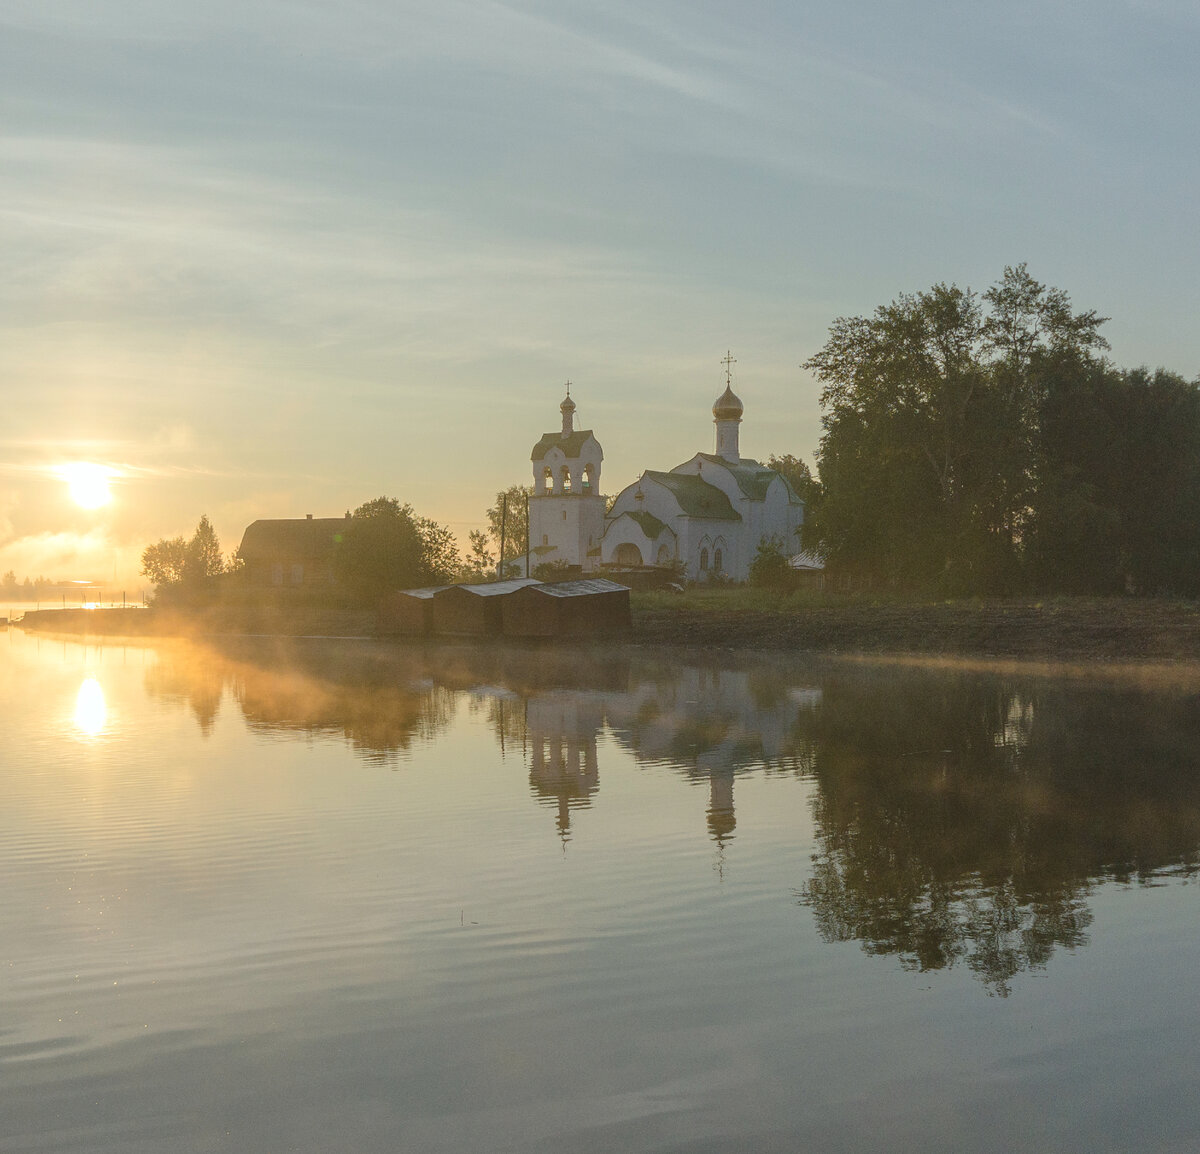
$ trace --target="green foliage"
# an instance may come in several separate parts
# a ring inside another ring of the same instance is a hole
[[[202,515],[193,536],[186,541],[182,536],[170,539],[162,539],[147,547],[142,553],[142,573],[149,578],[159,592],[168,591],[194,594],[211,588],[214,581],[225,569],[218,538],[207,516]]]
[[[1005,269],[1002,280],[982,296],[944,283],[917,294],[903,295],[868,318],[838,318],[823,349],[804,364],[823,383],[824,429],[819,459],[823,495],[804,533],[805,547],[820,547],[833,567],[906,587],[938,588],[947,593],[1007,591],[1019,583],[1023,544],[1043,477],[1040,435],[1043,401],[1064,369],[1098,363],[1094,355],[1107,346],[1097,330],[1104,321],[1093,312],[1073,314],[1067,294],[1037,283],[1021,265]]]
[[[806,515],[814,513],[819,506],[822,493],[821,483],[813,477],[808,466],[802,459],[791,454],[771,455],[767,458],[766,465],[780,473],[789,483],[798,496],[805,502]]]
[[[785,551],[783,543],[777,535],[762,537],[749,570],[749,581],[752,586],[780,591],[789,587],[792,582],[793,573],[789,564],[789,556]]]
[[[415,514],[411,504],[401,504],[396,498],[381,496],[365,503],[353,512],[336,547],[333,560],[334,570],[339,582],[362,604],[371,604],[388,591],[450,582],[458,574],[461,564],[455,539],[448,527]]]
[[[481,530],[471,530],[469,534],[470,552],[460,568],[459,577],[468,582],[482,582],[495,577],[496,556],[490,549],[487,533]]]
[[[416,517],[415,522],[421,545],[421,558],[425,582],[432,584],[445,584],[454,580],[462,566],[456,539],[448,527],[424,517]]]
[[[422,586],[425,572],[422,562],[422,538],[411,506],[390,497],[378,497],[359,506],[348,520],[334,554],[333,565],[338,581],[362,602],[372,602],[390,590]]]
[[[488,534],[499,555],[501,543],[501,529],[503,520],[503,555],[500,560],[505,561],[525,555],[528,529],[527,498],[533,491],[531,486],[514,485],[496,494],[495,504],[486,511],[489,527]]]
[[[142,556],[142,573],[159,589],[175,586],[181,584],[186,572],[188,557],[188,542],[180,536],[172,539],[161,539],[144,550]]]
[[[544,582],[562,581],[580,578],[583,574],[582,567],[578,565],[574,565],[563,559],[540,563],[531,572],[531,577]]]

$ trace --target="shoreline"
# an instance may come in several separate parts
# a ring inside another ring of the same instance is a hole
[[[632,631],[626,636],[570,639],[563,644],[617,643],[641,649],[742,650],[780,653],[1035,661],[1078,664],[1082,662],[1200,662],[1200,605],[1185,601],[1071,598],[1048,601],[1002,600],[951,602],[873,602],[742,606],[697,601],[634,603]],[[373,610],[215,606],[192,609],[48,609],[29,613],[14,626],[31,631],[84,636],[177,637],[244,636],[370,638],[400,645],[443,641],[493,645],[505,639],[410,637],[378,634]]]

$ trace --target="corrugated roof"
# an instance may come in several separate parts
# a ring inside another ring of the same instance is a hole
[[[450,586],[442,585],[440,586],[401,590],[397,593],[407,596],[419,599],[430,599],[437,593]]]
[[[561,432],[544,433],[532,452],[530,460],[534,461],[543,459],[551,449],[556,447],[561,449],[567,458],[574,458],[578,457],[586,441],[593,436],[593,431],[589,429],[574,432],[564,437]]]
[[[791,568],[799,570],[822,571],[826,568],[824,558],[820,553],[813,551],[803,551],[790,558],[789,564]]]
[[[726,494],[697,475],[646,471],[643,476],[664,486],[674,495],[683,514],[690,517],[717,520],[741,520],[740,516],[733,508]]]
[[[485,597],[501,595],[513,592],[520,588],[532,585],[541,585],[539,580],[531,578],[519,578],[487,583],[452,585],[436,591],[440,593],[452,590],[460,590],[475,595]]]
[[[323,558],[330,554],[349,523],[345,517],[329,518],[258,519],[245,530],[239,550],[240,555],[248,561],[264,560],[282,556],[300,558]]]
[[[572,597],[617,592],[628,592],[628,587],[604,578],[592,578],[541,584],[536,588],[537,593],[555,597]]]

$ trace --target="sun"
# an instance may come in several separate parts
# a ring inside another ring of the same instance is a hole
[[[109,484],[113,471],[103,466],[90,463],[79,462],[62,466],[59,471],[61,476],[68,484],[71,498],[76,504],[85,509],[95,509],[108,504],[112,500]]]

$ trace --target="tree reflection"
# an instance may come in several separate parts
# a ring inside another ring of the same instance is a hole
[[[919,972],[966,966],[994,994],[1007,995],[1017,974],[1046,966],[1057,951],[1085,945],[1092,918],[1087,896],[1100,883],[1152,884],[1166,873],[1189,875],[1200,869],[1200,697],[1031,675],[1020,677],[836,664],[821,669],[742,657],[680,662],[670,655],[620,651],[274,643],[246,641],[164,655],[146,679],[151,693],[187,704],[207,732],[223,698],[234,701],[255,731],[337,735],[366,760],[390,762],[449,727],[461,701],[488,725],[505,757],[521,753],[531,798],[553,813],[556,831],[565,846],[577,815],[598,804],[604,741],[611,742],[645,770],[666,770],[709,793],[704,822],[722,866],[738,828],[737,780],[751,774],[786,774],[811,780],[815,843],[811,873],[795,892],[829,942],[857,941],[869,954],[892,955]]]
[[[908,674],[888,677],[831,677],[825,681],[821,707],[803,719],[814,749],[817,848],[811,876],[798,895],[814,912],[819,930],[830,941],[858,940],[869,954],[896,954],[907,967],[924,971],[965,963],[995,994],[1006,995],[1017,972],[1044,966],[1056,949],[1086,944],[1091,915],[1084,899],[1098,880],[1149,881],[1165,869],[1193,873],[1200,834],[1200,783],[1195,746],[1180,736],[1197,732],[1200,715],[1192,699],[1148,700],[1141,694],[1091,691],[1047,681],[1014,686],[990,678]]]

